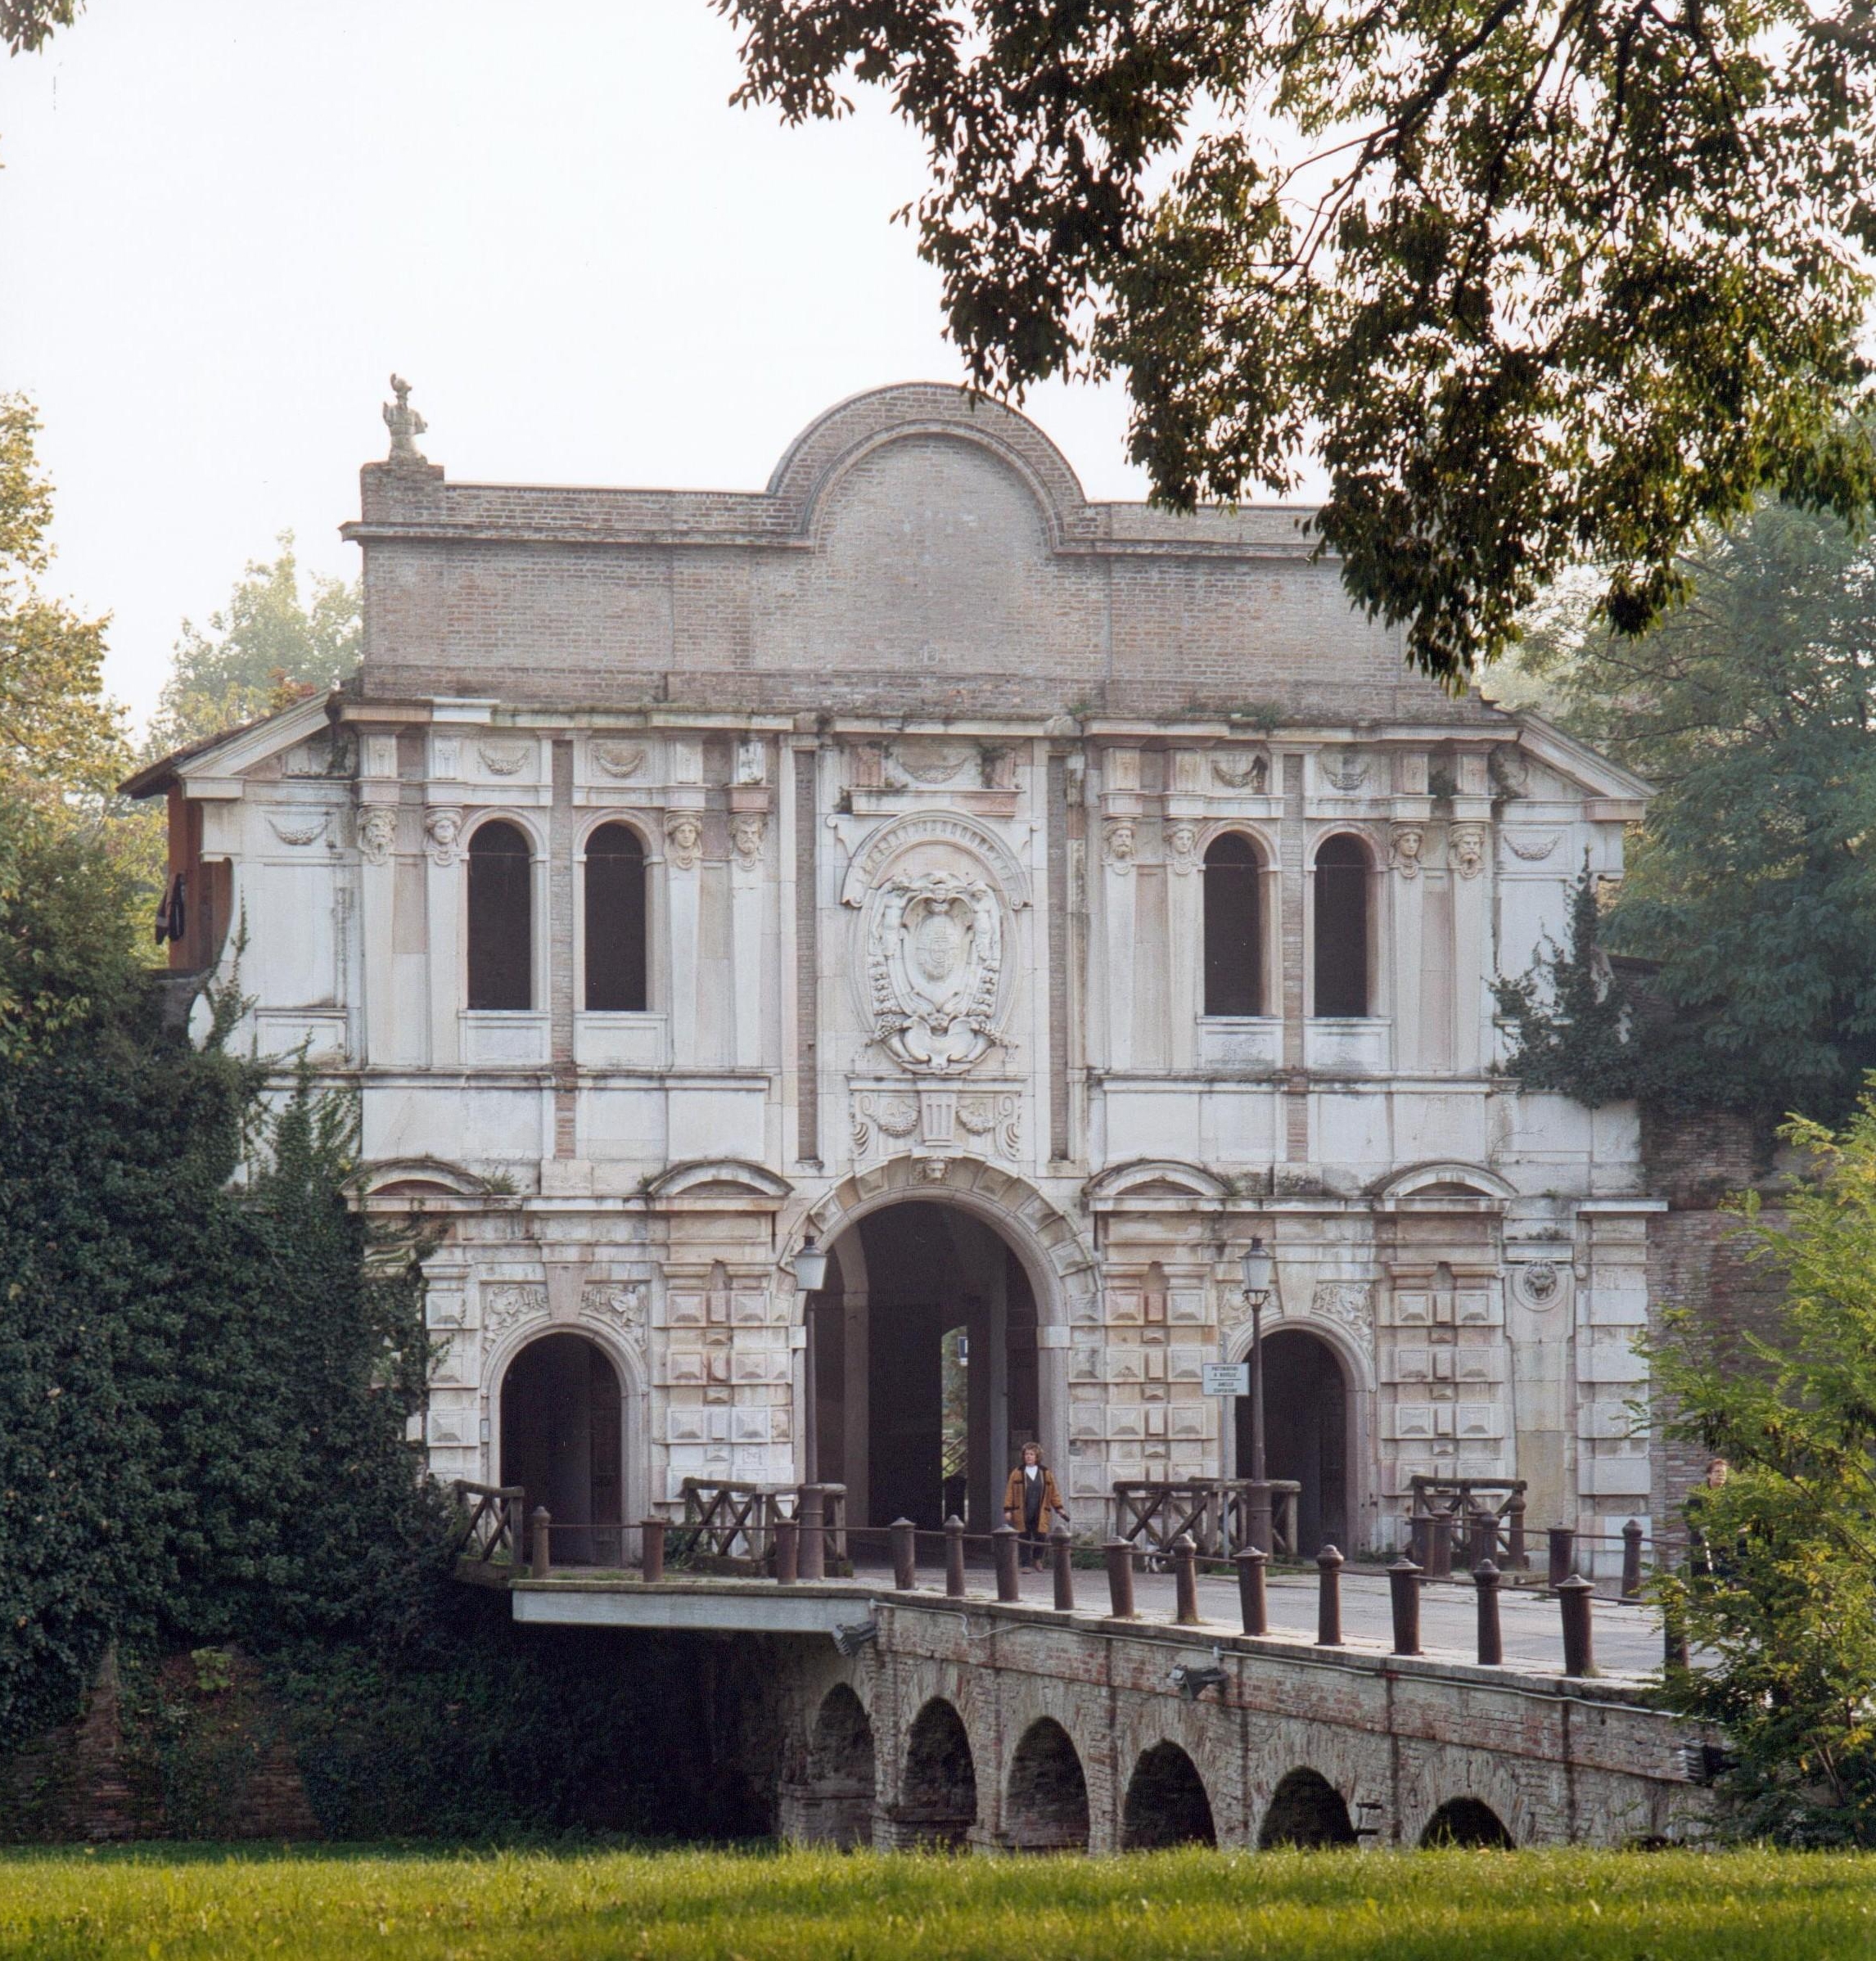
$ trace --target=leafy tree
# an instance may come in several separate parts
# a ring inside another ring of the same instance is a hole
[[[1783,1133],[1815,1165],[1815,1179],[1788,1201],[1788,1225],[1777,1230],[1761,1220],[1753,1193],[1738,1204],[1759,1258],[1779,1263],[1788,1278],[1780,1325],[1770,1340],[1744,1336],[1729,1344],[1694,1317],[1675,1319],[1652,1356],[1656,1391],[1675,1411],[1667,1429],[1727,1459],[1732,1472],[1725,1485],[1698,1491],[1689,1513],[1707,1541],[1713,1571],[1686,1572],[1662,1583],[1665,1607],[1706,1657],[1698,1670],[1670,1670],[1667,1691],[1677,1707],[1725,1726],[1736,1763],[1723,1780],[1733,1829],[1800,1842],[1876,1846],[1876,1096],[1867,1094],[1842,1133],[1801,1120]]]
[[[791,122],[844,114],[849,80],[882,86],[926,142],[932,183],[915,210],[922,253],[941,273],[949,330],[976,385],[1013,394],[1047,376],[1125,370],[1134,405],[1130,450],[1171,505],[1292,486],[1305,440],[1317,437],[1332,489],[1317,523],[1356,601],[1408,628],[1410,659],[1452,683],[1508,645],[1531,598],[1572,561],[1600,562],[1610,619],[1632,633],[1684,594],[1677,552],[1701,525],[1733,517],[1767,488],[1854,516],[1871,503],[1876,456],[1842,408],[1869,385],[1860,347],[1876,230],[1876,36],[1865,0],[1737,0],[1659,6],[1653,0],[715,0],[745,31],[741,101],[773,103]]]
[[[74,793],[101,796],[116,780],[126,760],[118,712],[103,693],[104,622],[83,620],[39,590],[38,581],[51,562],[52,488],[39,468],[34,441],[40,426],[30,403],[19,395],[0,395],[0,796],[56,805]]]
[[[263,1106],[264,1072],[165,1027],[161,999],[119,927],[119,890],[130,878],[92,836],[0,801],[0,841],[19,875],[0,901],[0,997],[14,1002],[0,1058],[0,1498],[8,1523],[7,1560],[0,1564],[0,1746],[67,1706],[108,1640],[263,1639],[382,1630],[414,1612],[413,1578],[435,1564],[437,1510],[404,1437],[406,1417],[420,1404],[426,1351],[413,1248],[372,1250],[365,1222],[346,1205],[351,1144],[349,1108],[318,1095],[305,1072],[277,1111]],[[247,1188],[230,1185],[246,1156]]]
[[[1693,601],[1644,638],[1623,640],[1579,612],[1523,656],[1549,687],[1566,725],[1650,780],[1657,789],[1617,902],[1599,926],[1603,946],[1661,963],[1645,990],[1668,1011],[1632,1025],[1635,1092],[1662,1105],[1834,1115],[1847,1111],[1876,1053],[1876,551],[1834,521],[1770,504],[1689,557]],[[1575,987],[1579,999],[1554,1003],[1562,1021],[1581,1024],[1567,1041],[1530,1017],[1546,990],[1500,990],[1500,1007],[1519,1034],[1518,1071],[1543,1071],[1588,1102],[1608,1099],[1611,1054],[1589,1055],[1581,989],[1599,986],[1603,1045],[1630,1000],[1627,990],[1588,971],[1586,940],[1549,967],[1549,991]],[[1576,926],[1598,928],[1593,909]]]
[[[73,25],[83,0],[0,0],[0,39],[13,54],[38,50],[56,29]]]
[[[1572,887],[1567,946],[1545,945],[1532,972],[1495,983],[1498,1015],[1513,1033],[1517,1049],[1512,1066],[1526,1088],[1566,1093],[1591,1109],[1638,1095],[1641,1048],[1630,1039],[1633,1009],[1628,990],[1617,982],[1597,944],[1600,923],[1595,878],[1587,868]]]
[[[151,759],[265,715],[308,693],[331,686],[357,665],[360,641],[360,597],[358,584],[315,576],[309,605],[303,603],[292,533],[281,533],[274,560],[250,561],[226,608],[211,615],[206,634],[186,620],[174,651],[172,674],[162,692],[146,748]]]

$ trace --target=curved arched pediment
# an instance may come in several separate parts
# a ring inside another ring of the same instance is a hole
[[[1030,889],[1026,871],[1008,845],[985,824],[958,812],[939,810],[908,814],[879,827],[854,853],[844,877],[840,895],[842,905],[859,909],[894,860],[922,845],[949,845],[974,855],[994,877],[1008,905],[1016,909],[1029,904]]]
[[[1445,1201],[1460,1204],[1508,1201],[1517,1196],[1515,1188],[1502,1177],[1484,1167],[1460,1161],[1436,1161],[1414,1166],[1394,1174],[1378,1189],[1376,1196],[1385,1207],[1414,1199],[1436,1204]]]
[[[1110,1210],[1138,1205],[1161,1206],[1169,1201],[1184,1205],[1220,1206],[1232,1195],[1225,1183],[1200,1166],[1180,1161],[1142,1159],[1106,1169],[1087,1181],[1083,1188],[1085,1200],[1094,1210]]]
[[[647,1192],[652,1200],[667,1201],[676,1198],[732,1201],[743,1204],[762,1201],[778,1202],[787,1198],[794,1188],[789,1182],[764,1167],[748,1161],[729,1159],[690,1161],[669,1168],[650,1183]]]
[[[363,1167],[360,1188],[367,1198],[487,1197],[495,1189],[489,1180],[449,1161],[428,1156],[381,1161]]]
[[[811,422],[785,453],[769,481],[768,494],[782,505],[797,534],[814,532],[831,494],[855,467],[891,443],[938,440],[963,444],[980,453],[1021,482],[1033,498],[1050,545],[1093,534],[1093,517],[1078,479],[1059,449],[1033,422],[1011,408],[955,386],[930,382],[886,386],[848,398]]]

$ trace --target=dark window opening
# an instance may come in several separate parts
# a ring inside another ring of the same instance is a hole
[[[1215,840],[1205,854],[1203,894],[1205,944],[1204,1012],[1212,1016],[1255,1016],[1262,1012],[1262,957],[1260,882],[1262,870],[1255,845],[1240,833],[1225,833]]]
[[[531,908],[531,855],[527,839],[517,827],[501,819],[481,824],[470,841],[468,863],[468,1006],[471,1010],[525,1011],[532,1008]]]
[[[611,822],[598,827],[587,844],[585,875],[585,1006],[596,1012],[643,1012],[647,1008],[646,860],[643,845],[636,832],[625,824]]]
[[[1315,1015],[1322,1017],[1360,1017],[1369,1013],[1369,861],[1364,848],[1355,837],[1335,836],[1325,841],[1317,853],[1315,875]]]

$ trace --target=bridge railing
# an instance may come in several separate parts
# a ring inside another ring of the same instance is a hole
[[[523,1486],[497,1486],[458,1479],[452,1487],[462,1515],[453,1550],[456,1555],[482,1564],[505,1562],[519,1566],[523,1558],[525,1491]]]
[[[895,1591],[927,1591],[922,1578],[941,1569],[943,1592],[953,1598],[983,1598],[971,1580],[988,1568],[994,1576],[994,1597],[1000,1602],[1039,1604],[1021,1592],[1022,1573],[1047,1570],[1051,1577],[1051,1604],[1058,1612],[1101,1607],[1102,1580],[1076,1566],[1089,1553],[1059,1526],[1045,1543],[1005,1526],[989,1535],[970,1534],[954,1517],[940,1532],[922,1529],[903,1519],[885,1528],[855,1528],[848,1535],[857,1570],[890,1565]],[[1161,1553],[1116,1536],[1100,1549],[1108,1616],[1137,1620],[1135,1580],[1142,1573],[1173,1573],[1175,1625],[1216,1625],[1219,1601],[1212,1596],[1210,1616],[1201,1609],[1201,1576],[1233,1580],[1242,1631],[1257,1636],[1270,1633],[1265,1572],[1271,1556],[1251,1548],[1229,1557],[1202,1558],[1191,1535],[1180,1535]],[[1573,1570],[1549,1589],[1559,1615],[1561,1674],[1570,1679],[1594,1675],[1593,1585]],[[1394,1653],[1419,1655],[1419,1597],[1429,1578],[1415,1562],[1404,1557],[1387,1570]],[[1477,1600],[1477,1661],[1486,1667],[1504,1664],[1499,1602],[1504,1572],[1488,1557],[1463,1578]],[[1342,1608],[1342,1554],[1331,1545],[1317,1553],[1316,1646],[1345,1647]],[[1618,1538],[1631,1570],[1635,1565],[1642,1527],[1635,1521]],[[1686,1648],[1666,1628],[1663,1659],[1670,1666],[1687,1666]],[[791,1541],[775,1576],[784,1584],[800,1576]],[[1184,1687],[1196,1695],[1217,1671],[1188,1667]],[[1640,1582],[1624,1582],[1628,1597],[1639,1594]],[[858,1627],[849,1638],[870,1638]]]
[[[1409,1555],[1431,1577],[1450,1577],[1455,1562],[1468,1573],[1489,1559],[1502,1571],[1521,1571],[1527,1569],[1526,1481],[1445,1477],[1416,1473],[1409,1479]]]
[[[1251,1480],[1196,1479],[1185,1481],[1115,1481],[1107,1507],[1110,1535],[1140,1546],[1152,1555],[1163,1558],[1179,1536],[1190,1536],[1203,1558],[1229,1556],[1253,1544]],[[1295,1481],[1267,1480],[1271,1501],[1272,1550],[1279,1558],[1297,1557],[1297,1514],[1301,1486]]]

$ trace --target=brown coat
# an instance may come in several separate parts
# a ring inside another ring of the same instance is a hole
[[[1051,1530],[1058,1514],[1066,1521],[1067,1512],[1052,1471],[1045,1465],[1041,1467],[1043,1502],[1039,1517],[1039,1530],[1045,1535]],[[1020,1530],[1024,1528],[1023,1468],[1020,1464],[1010,1472],[1006,1485],[1003,1508],[1007,1521]]]

